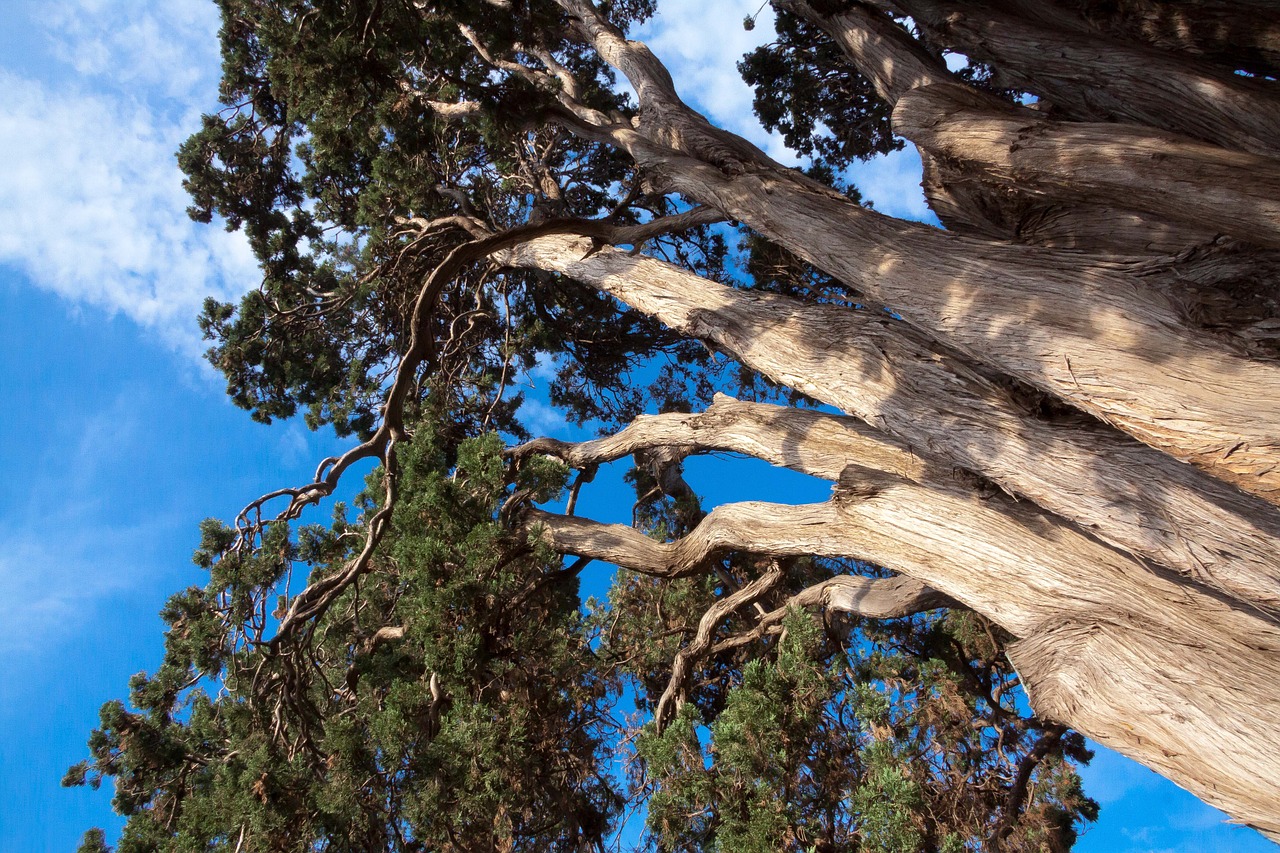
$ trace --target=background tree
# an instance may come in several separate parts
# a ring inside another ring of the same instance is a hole
[[[1278,491],[1280,376],[1274,351],[1277,191],[1274,14],[1267,5],[777,1],[779,40],[744,60],[762,120],[819,163],[789,170],[684,105],[667,70],[624,29],[653,10],[646,2],[223,2],[224,105],[181,150],[195,216],[245,228],[264,268],[263,286],[237,307],[209,304],[204,320],[233,397],[261,419],[307,412],[361,442],[303,486],[263,496],[230,527],[206,529],[211,586],[175,602],[166,665],[134,688],[135,713],[111,704],[76,780],[116,775],[129,850],[200,845],[303,847],[577,847],[602,843],[628,796],[648,799],[654,846],[1062,849],[1092,810],[1065,758],[1083,758],[1081,731],[1152,767],[1271,837],[1280,837]],[[679,471],[683,458],[714,450],[746,454],[834,481],[831,501],[799,507],[742,502],[704,511]],[[896,145],[890,129],[920,147],[926,196],[947,230],[889,219],[863,207],[837,177],[845,162]],[[524,439],[510,387],[541,356],[558,364],[553,401],[614,435],[577,445],[540,439],[508,450],[503,474],[486,431]],[[604,526],[573,514],[597,464],[630,455],[637,459],[635,527]],[[324,532],[290,525],[362,459],[381,463],[359,519]],[[605,712],[625,680],[652,721],[637,740],[631,788],[600,769],[598,749],[622,730]],[[571,580],[593,559],[623,567],[609,602],[577,616]],[[747,277],[732,275],[722,220],[744,227]],[[520,779],[557,755],[573,756],[534,792]],[[474,748],[470,769],[421,759],[440,749]],[[570,482],[565,512],[537,509]],[[507,757],[487,729],[521,735]],[[242,763],[223,793],[206,777]],[[556,687],[543,694],[514,671],[538,673]],[[288,583],[294,562],[312,564],[305,586]],[[661,361],[643,394],[635,367]],[[824,402],[845,414],[764,402]],[[946,50],[969,57],[965,71],[948,71]],[[1025,689],[1036,716],[1021,714],[1013,683]],[[558,482],[549,456],[579,473]],[[363,753],[330,744],[344,730]]]

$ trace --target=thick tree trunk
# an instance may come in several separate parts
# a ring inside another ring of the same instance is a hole
[[[1055,6],[1077,16],[1099,33],[1117,38],[1131,39],[1165,51],[1202,57],[1234,71],[1238,69],[1255,75],[1280,77],[1280,7],[1266,0],[1059,0],[1049,3],[1020,1],[1019,7],[1034,9]]]
[[[502,256],[513,264],[556,270],[591,284],[691,335],[716,343],[776,381],[839,407],[896,437],[928,462],[943,458],[1049,511],[997,495],[984,501],[971,486],[936,479],[923,486],[875,471],[844,482],[833,503],[815,507],[740,506],[718,510],[681,541],[666,545],[614,530],[610,557],[690,572],[719,551],[856,556],[891,566],[995,619],[1020,638],[1011,652],[1036,707],[1134,756],[1279,839],[1275,684],[1280,683],[1275,510],[1216,481],[1214,476],[1280,504],[1280,369],[1196,328],[1143,269],[1094,257],[959,237],[880,216],[777,164],[739,138],[718,130],[680,102],[668,74],[645,47],[628,41],[586,0],[560,0],[579,36],[628,79],[639,96],[640,114],[629,122],[568,109],[564,124],[575,133],[627,151],[655,186],[726,213],[908,321],[918,332],[908,334],[890,317],[721,288],[673,276],[660,263],[578,243],[535,240]],[[1068,27],[1045,27],[1004,7],[928,0],[894,0],[894,6],[1046,101],[1051,114],[1155,127],[1233,149],[1270,155],[1280,137],[1280,104],[1270,83]],[[1057,396],[1147,444],[1145,448],[1092,421],[1031,415],[1001,383],[1001,374]],[[546,518],[557,547],[589,553],[600,527]],[[918,86],[934,69],[911,66],[878,82],[894,91]],[[1212,478],[1170,460],[1193,462]]]
[[[993,189],[982,173],[964,168],[964,164],[937,160],[922,150],[922,187],[929,205],[948,231],[989,240],[1004,240],[1053,249],[1077,250],[1097,258],[1168,257],[1214,240],[1219,232],[1202,225],[1168,221],[1152,214],[1116,206],[1113,202],[1099,205],[1049,202],[1014,187]]]
[[[1009,651],[1036,712],[1065,723],[1159,771],[1206,800],[1275,838],[1280,838],[1280,748],[1273,735],[1280,722],[1280,629],[1273,623],[1200,592],[1102,544],[1025,503],[998,494],[983,497],[937,468],[917,470],[926,486],[881,471],[850,466],[830,503],[794,507],[754,502],[717,507],[692,533],[673,543],[660,543],[631,528],[531,510],[525,521],[559,551],[603,560],[640,571],[674,577],[704,571],[713,556],[735,550],[777,557],[815,555],[854,557],[896,569],[993,619],[1019,638]],[[792,447],[796,460],[835,457],[844,451],[784,417],[753,429],[764,447]],[[630,446],[639,446],[657,419],[635,424]]]
[[[894,129],[933,155],[974,171],[980,181],[1053,201],[1102,206],[1122,197],[1127,206],[1172,221],[1207,228],[1262,246],[1280,247],[1280,161],[1197,142],[1182,137],[1127,125],[1052,122],[1028,109],[995,109],[988,98],[976,96],[964,87],[942,84],[915,89],[901,97],[893,115]]]
[[[1268,82],[1246,79],[1213,65],[1059,27],[1046,27],[1019,15],[1005,13],[992,4],[962,4],[946,0],[892,0],[896,7],[925,26],[936,40],[964,54],[999,68],[1001,84],[1036,94],[1073,119],[1143,124],[1223,146],[1274,155],[1280,135],[1280,100]]]
[[[496,256],[506,264],[560,272],[598,289],[684,333],[711,341],[775,381],[826,402],[897,438],[902,452],[941,459],[980,475],[1078,524],[1119,547],[1227,591],[1235,598],[1272,610],[1280,603],[1280,515],[1273,507],[1085,418],[1063,424],[1037,417],[1030,408],[884,313],[808,305],[782,296],[746,292],[719,285],[661,261],[606,248],[597,251],[587,238],[543,237]]]
[[[898,312],[910,323],[976,359],[1068,401],[1149,444],[1277,503],[1280,495],[1280,367],[1247,359],[1185,324],[1173,303],[1111,267],[1084,264],[1062,253],[971,240],[881,216],[773,162],[746,141],[713,127],[679,100],[665,70],[644,46],[628,41],[581,0],[559,0],[569,10],[583,17],[583,34],[607,61],[627,75],[640,97],[641,117],[634,124],[588,127],[575,120],[567,123],[576,131],[627,150],[642,169],[669,188],[738,219],[843,282]]]
[[[1185,323],[1174,303],[1112,267],[1086,264],[1063,253],[970,241],[918,225],[891,220],[822,191],[783,171],[731,177],[709,166],[666,162],[672,184],[682,192],[734,216],[860,292],[898,312],[913,325],[983,362],[1059,397],[1153,446],[1276,503],[1280,500],[1280,371],[1276,366],[1247,359]]]
[[[1057,248],[1084,248],[1094,254],[1132,255],[1171,254],[1214,238],[1217,232],[1198,222],[1177,223],[1132,210],[1127,196],[1094,197],[1087,203],[1025,190],[1022,186],[1005,182],[992,184],[984,173],[967,168],[971,152],[939,151],[940,162],[923,146],[920,151],[924,169],[922,185],[930,207],[948,229],[963,234]],[[911,91],[935,84],[958,83],[958,79],[886,15],[858,3],[827,15],[802,0],[783,0],[774,6],[799,15],[828,33],[862,75],[871,81],[879,96],[892,107]],[[991,95],[964,86],[975,111],[984,107],[998,115],[1009,114],[1010,106]],[[919,141],[895,119],[895,128],[919,145]],[[1124,199],[1125,207],[1116,207],[1118,197]]]

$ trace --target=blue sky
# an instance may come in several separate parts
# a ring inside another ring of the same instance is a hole
[[[102,702],[123,695],[129,675],[157,665],[161,651],[160,605],[172,592],[203,579],[189,561],[200,518],[227,517],[266,489],[306,481],[318,460],[339,446],[330,435],[311,435],[297,423],[259,426],[225,400],[220,382],[203,363],[194,317],[205,294],[231,298],[257,283],[251,258],[239,236],[189,222],[172,152],[214,100],[217,70],[215,6],[205,0],[9,0],[0,9],[0,263],[0,460],[6,473],[0,485],[0,798],[0,852],[72,850],[89,826],[119,827],[109,810],[110,793],[58,787],[65,768],[85,756],[84,742]],[[1077,848],[1083,851],[1277,850],[1255,833],[1223,824],[1221,815],[1153,773],[1103,750],[1087,774],[1088,789],[1103,805],[1102,818]],[[717,3],[714,26],[702,1],[663,2],[664,16],[643,33],[702,111],[785,159],[782,148],[753,126],[749,94],[732,69],[737,57],[768,32],[767,13],[753,34],[738,25],[759,1]],[[879,210],[900,216],[924,216],[916,161],[906,153],[865,167],[855,179]],[[710,468],[693,465],[692,484],[713,500],[758,497],[716,488]],[[820,499],[827,487],[787,480],[794,503]],[[624,510],[601,504],[600,512],[613,521]],[[559,424],[544,411],[540,426],[553,431]]]

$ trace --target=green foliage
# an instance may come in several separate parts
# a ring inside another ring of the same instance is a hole
[[[613,686],[594,672],[588,638],[579,612],[576,581],[546,549],[513,537],[495,519],[507,486],[499,439],[489,434],[448,447],[422,428],[400,455],[401,497],[375,573],[331,605],[304,646],[289,649],[291,655],[309,654],[310,665],[302,669],[267,644],[228,638],[224,621],[244,614],[281,580],[277,567],[264,579],[260,558],[210,560],[206,547],[226,541],[226,529],[210,524],[196,561],[212,569],[210,586],[176,595],[164,612],[169,625],[165,661],[155,675],[134,677],[129,703],[108,702],[90,742],[91,761],[71,769],[66,784],[94,784],[114,776],[116,810],[130,818],[118,851],[191,850],[239,844],[243,850],[308,850],[322,840],[330,850],[414,849],[448,840],[466,850],[501,838],[518,849],[573,849],[606,836],[621,801],[613,783],[599,768]],[[262,551],[331,558],[313,566],[313,577],[332,574],[352,551],[339,540],[354,530],[340,518],[331,529],[309,529],[301,546],[271,529]],[[564,488],[565,469],[542,463],[516,484],[549,498]],[[379,628],[401,629],[401,635],[372,641]]]
[[[856,850],[893,851],[984,849],[1006,802],[1007,782],[1020,759],[1045,732],[1041,724],[1018,714],[1010,682],[1016,677],[1000,653],[1000,638],[990,625],[972,614],[824,626],[807,613],[791,612],[779,637],[747,655],[737,648],[703,662],[688,702],[661,733],[649,724],[635,742],[635,785],[649,803],[649,842],[656,850]],[[621,577],[611,597],[617,608],[594,617],[611,627],[602,657],[623,661],[640,697],[662,691],[669,671],[660,661],[675,650],[650,651],[644,644],[678,630],[680,615],[669,615],[660,626],[641,614],[702,613],[706,605],[690,601],[690,581],[644,583]],[[1096,818],[1096,806],[1081,793],[1078,775],[1065,759],[1088,761],[1081,737],[1069,732],[1034,772],[1034,793],[1003,843],[1008,850],[1069,850],[1079,822]],[[797,586],[821,576],[821,567],[793,566]],[[723,637],[743,628],[736,616],[725,624]]]
[[[750,52],[738,66],[743,78],[755,89],[754,112],[766,129],[779,132],[788,146],[800,154],[824,160],[840,170],[854,161],[901,148],[903,143],[892,135],[887,106],[878,99],[871,84],[848,64],[839,47],[808,22],[790,12],[778,11],[775,23],[777,40]]]

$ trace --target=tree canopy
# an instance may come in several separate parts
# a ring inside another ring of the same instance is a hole
[[[221,102],[179,151],[195,218],[245,230],[264,277],[237,306],[207,302],[201,321],[232,398],[260,421],[296,416],[349,438],[350,451],[320,463],[314,481],[260,496],[229,524],[205,521],[196,560],[210,580],[170,600],[163,664],[107,706],[69,785],[113,780],[126,827],[117,850],[580,850],[618,845],[629,815],[644,813],[643,844],[655,850],[1066,850],[1098,809],[1079,786],[1085,734],[1144,763],[1270,837],[1280,839],[1280,548],[1280,372],[1276,347],[1280,14],[1266,2],[775,0],[777,39],[742,59],[759,118],[806,161],[789,169],[689,107],[658,57],[626,33],[656,10],[645,0],[223,0]],[[682,471],[691,455],[740,453],[832,481],[830,501],[800,506],[745,501],[707,509]],[[868,208],[845,176],[849,163],[911,143],[921,152],[925,197],[945,228],[893,219]],[[581,444],[531,436],[521,421],[522,377],[550,363],[549,402],[601,437]],[[604,524],[576,514],[598,466],[628,456],[636,493],[632,526]],[[363,492],[325,523],[306,514],[373,461]],[[608,600],[582,600],[578,580],[585,571],[611,572]],[[107,848],[95,829],[82,849]]]

